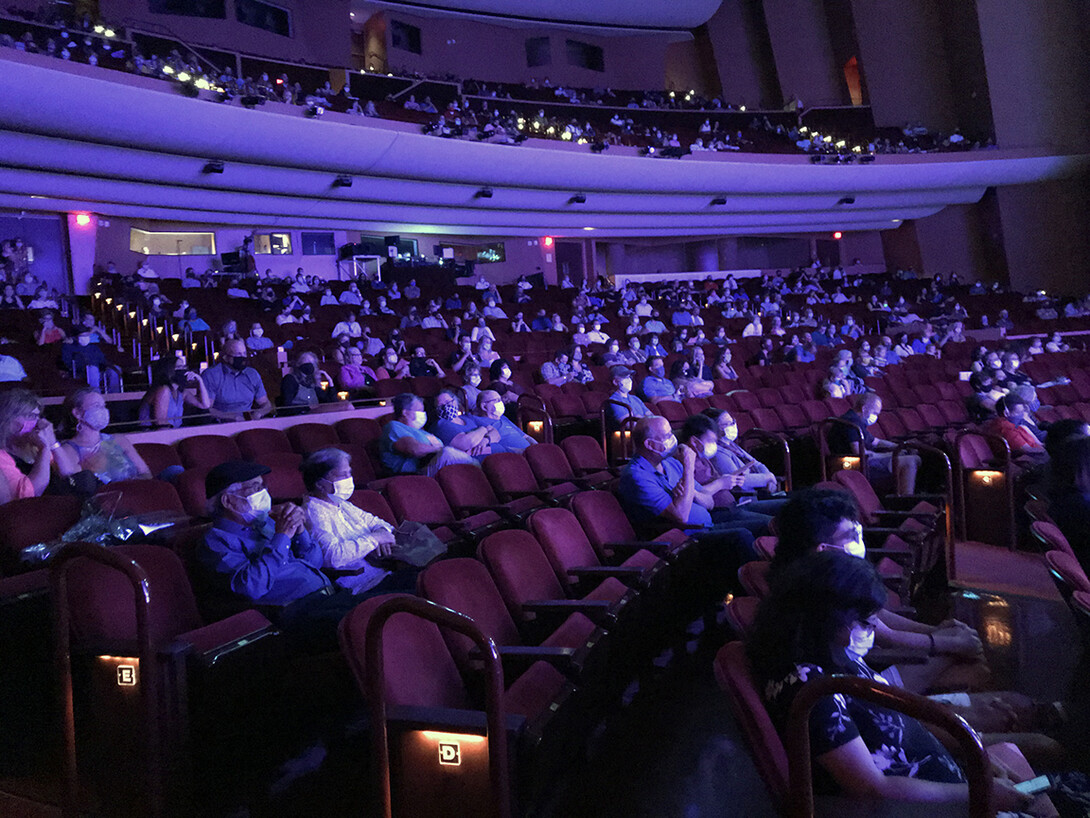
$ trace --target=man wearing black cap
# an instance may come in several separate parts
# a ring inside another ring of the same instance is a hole
[[[625,365],[616,365],[611,367],[610,372],[615,390],[609,397],[608,409],[613,428],[619,428],[625,419],[630,416],[638,419],[652,414],[638,397],[632,394],[633,383],[632,376],[635,372]],[[623,404],[627,409],[617,404]]]
[[[273,508],[262,477],[271,470],[259,464],[243,461],[228,461],[213,468],[206,477],[206,492],[214,522],[197,554],[199,561],[219,578],[230,591],[255,604],[282,607],[278,623],[289,636],[312,649],[336,649],[336,623],[361,600],[346,590],[337,590],[321,571],[323,552],[304,529],[304,513],[298,506],[288,503]]]

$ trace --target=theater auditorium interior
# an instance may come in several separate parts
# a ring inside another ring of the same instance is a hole
[[[522,0],[2,0],[0,29],[0,814],[7,816],[560,816],[1090,815],[1090,235],[1090,3],[904,0]]]

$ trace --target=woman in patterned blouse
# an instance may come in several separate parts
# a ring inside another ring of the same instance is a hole
[[[885,680],[863,660],[873,641],[875,617],[886,600],[886,590],[871,564],[843,553],[829,551],[812,554],[784,568],[762,606],[747,641],[747,653],[771,718],[783,730],[792,700],[807,680],[829,673],[858,676],[885,684]],[[816,791],[921,802],[967,804],[968,788],[964,774],[947,750],[921,723],[900,713],[843,695],[822,699],[810,713],[810,734]],[[1008,778],[995,778],[993,805],[1002,810],[1026,810],[1033,800],[1013,789]],[[1052,804],[1042,799],[1043,815]]]

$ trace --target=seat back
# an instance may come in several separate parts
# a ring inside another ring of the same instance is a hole
[[[529,494],[539,491],[540,487],[528,462],[521,453],[509,452],[501,452],[488,455],[481,464],[485,475],[498,497],[508,499],[514,496]]]
[[[197,435],[180,439],[175,445],[183,465],[187,468],[203,468],[210,469],[221,463],[233,460],[240,460],[242,456],[236,443],[233,439],[224,435],[209,434],[207,435]]]
[[[1045,554],[1045,560],[1050,572],[1066,589],[1065,596],[1076,590],[1090,592],[1090,581],[1081,565],[1074,556],[1062,551],[1050,551]]]
[[[438,472],[436,478],[450,506],[456,510],[471,506],[499,505],[499,501],[482,469],[472,463],[447,465]]]
[[[182,472],[175,480],[174,485],[186,513],[193,517],[204,518],[209,516],[205,484],[205,478],[209,470],[208,468],[190,468]]]
[[[770,592],[769,579],[768,579],[771,568],[771,563],[763,560],[756,560],[741,564],[738,570],[738,579],[742,586],[751,596],[761,599],[767,597]]]
[[[550,443],[539,443],[524,450],[523,454],[539,484],[546,485],[553,481],[568,480],[575,476],[570,463],[561,446]]]
[[[1054,523],[1042,520],[1036,520],[1031,523],[1030,530],[1032,535],[1049,550],[1061,551],[1075,557],[1074,550],[1060,529]]]
[[[347,443],[355,443],[364,445],[381,438],[381,426],[375,418],[356,418],[342,419],[333,424],[340,441]]]
[[[491,575],[511,615],[517,621],[524,622],[531,618],[523,608],[525,603],[534,600],[565,599],[566,594],[540,545],[532,534],[524,530],[505,530],[491,534],[483,539],[478,549],[478,556]]]
[[[725,609],[727,617],[736,635],[744,640],[755,620],[760,599],[750,596],[738,596],[730,600]]]
[[[418,576],[418,590],[426,599],[469,617],[476,622],[481,631],[495,641],[497,645],[521,645],[521,637],[501,595],[486,567],[475,559],[454,558],[433,563]],[[471,653],[473,644],[469,637],[445,629],[443,636],[456,663],[463,673],[472,671]]]
[[[166,469],[172,467],[182,467],[182,463],[177,451],[172,445],[164,443],[142,442],[133,444],[137,453],[144,461],[153,476],[158,476]]]
[[[611,542],[630,542],[637,539],[636,534],[618,499],[611,493],[603,491],[590,491],[577,494],[572,501],[572,509],[588,539],[601,558]]]
[[[461,709],[469,708],[469,697],[457,667],[436,624],[413,614],[405,612],[393,614],[383,627],[384,688],[387,703],[396,706],[439,707]],[[342,652],[362,694],[367,696],[367,671],[365,649],[366,632],[374,611],[387,600],[411,598],[407,595],[382,595],[366,599],[343,618],[339,625],[338,634]]]
[[[185,515],[186,511],[175,487],[170,483],[154,479],[134,479],[114,482],[105,485],[96,495],[96,499],[104,513],[112,517],[120,517],[161,511]]]
[[[0,573],[9,574],[24,570],[19,553],[23,549],[36,544],[55,540],[79,521],[83,503],[80,498],[73,496],[46,496],[17,499],[0,505]]]
[[[281,429],[260,428],[243,430],[235,435],[235,441],[243,457],[248,460],[257,460],[263,455],[274,453],[290,453],[294,451],[286,434]]]
[[[306,455],[324,448],[337,446],[339,439],[337,432],[332,425],[320,423],[300,423],[287,428],[286,434],[294,451],[300,454]]]
[[[568,573],[570,569],[580,567],[592,567],[600,564],[599,558],[575,515],[567,509],[557,508],[545,508],[537,511],[530,517],[528,523],[529,529],[540,545],[559,580],[569,587],[576,582],[576,578]]]
[[[351,496],[350,501],[359,508],[395,526],[397,525],[397,518],[384,497],[379,492],[371,490],[356,490]]]
[[[849,470],[840,470],[833,475],[833,480],[851,494],[859,508],[863,525],[877,525],[879,521],[879,514],[882,509],[882,504],[866,476],[861,471]]]
[[[606,470],[610,467],[599,441],[593,437],[582,435],[575,435],[563,439],[560,444],[567,458],[572,469],[579,473]]]
[[[775,803],[780,806],[786,802],[788,787],[788,763],[783,744],[768,714],[761,696],[754,681],[742,642],[736,641],[724,645],[717,654],[714,663],[714,673],[720,688],[726,693],[731,711],[741,726],[757,768]]]
[[[455,521],[455,516],[438,482],[433,478],[420,475],[400,475],[390,479],[386,485],[386,494],[391,508],[399,521],[412,520],[428,525],[447,524]]]
[[[67,604],[73,646],[107,653],[130,651],[137,645],[137,602],[147,607],[150,644],[155,649],[165,646],[178,635],[202,626],[191,587],[180,558],[167,548],[149,545],[121,545],[107,549],[96,546],[84,546],[79,555],[65,558],[60,564],[66,575],[66,595],[61,604]],[[148,590],[137,599],[133,576],[142,576]]]

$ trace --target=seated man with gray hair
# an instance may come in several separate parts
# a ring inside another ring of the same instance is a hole
[[[272,617],[295,645],[311,653],[336,650],[336,629],[340,619],[359,602],[350,591],[337,589],[321,571],[324,559],[322,550],[305,529],[303,509],[289,502],[274,508],[262,477],[271,470],[263,465],[246,461],[226,461],[209,470],[205,483],[213,525],[196,551],[197,560],[222,588],[248,603],[278,608],[279,612]]]
[[[503,452],[521,452],[536,441],[524,432],[505,415],[505,406],[499,393],[493,390],[482,390],[478,399],[478,413],[475,419],[479,425],[492,427],[489,437],[492,453]]]

